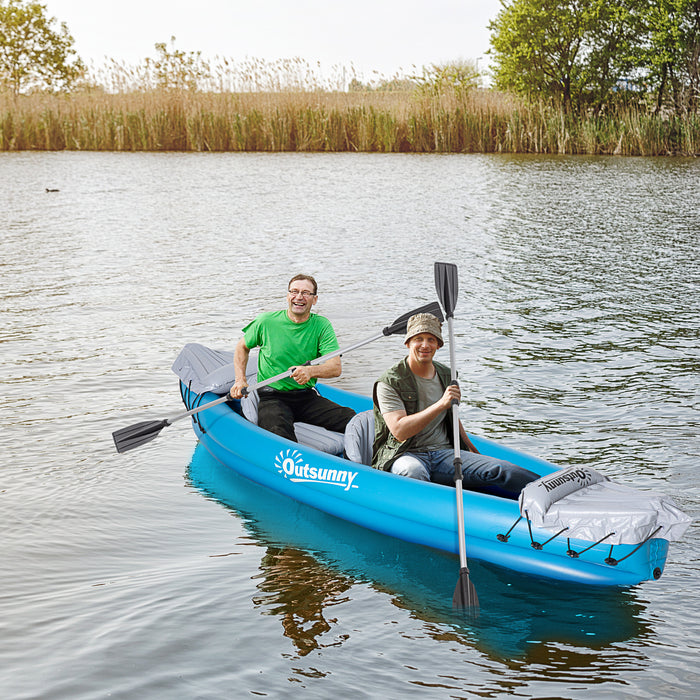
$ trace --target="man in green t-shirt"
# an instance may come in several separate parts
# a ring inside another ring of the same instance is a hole
[[[331,323],[325,317],[310,313],[318,298],[316,281],[311,276],[299,274],[291,279],[288,286],[287,309],[261,314],[243,329],[244,335],[237,344],[234,359],[236,381],[230,391],[231,398],[241,398],[243,389],[247,387],[246,370],[250,350],[259,346],[257,381],[261,382],[294,368],[290,377],[278,381],[259,390],[258,426],[296,442],[293,424],[299,421],[342,432],[354,414],[353,410],[339,405],[319,395],[314,388],[317,379],[338,377],[341,373],[341,358],[337,356],[317,365],[304,365],[309,361],[338,350],[339,346]]]

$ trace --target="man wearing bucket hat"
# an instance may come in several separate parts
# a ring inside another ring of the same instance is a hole
[[[461,396],[459,386],[451,383],[451,373],[449,368],[433,359],[436,352],[443,344],[440,321],[432,314],[420,313],[409,318],[404,342],[408,350],[408,356],[384,373],[375,384],[373,395],[374,400],[375,434],[372,466],[404,476],[446,484],[454,484],[454,467],[453,428],[451,410],[453,399],[459,401]],[[536,474],[509,462],[482,455],[474,447],[460,422],[459,427],[464,488],[516,499],[524,485],[538,478]]]

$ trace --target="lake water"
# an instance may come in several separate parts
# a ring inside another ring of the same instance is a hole
[[[589,464],[622,483],[669,494],[694,519],[700,510],[700,269],[700,160],[451,155],[1,153],[0,158],[0,325],[2,574],[0,585],[0,697],[12,699],[304,697],[658,698],[697,697],[700,599],[697,523],[671,549],[663,578],[624,590],[592,590],[547,584],[470,561],[482,605],[480,617],[465,621],[449,609],[459,567],[456,558],[374,535],[284,499],[230,475],[236,499],[223,504],[212,485],[216,467],[182,420],[143,448],[116,455],[110,433],[140,420],[161,419],[183,410],[170,364],[187,341],[231,350],[248,319],[285,304],[286,281],[299,270],[316,275],[320,286],[317,310],[333,320],[342,347],[370,337],[402,313],[434,299],[433,261],[455,262],[459,267],[460,291],[455,316],[463,418],[469,429],[564,465]],[[344,356],[340,386],[367,393],[379,372],[403,355],[399,338],[391,336]]]

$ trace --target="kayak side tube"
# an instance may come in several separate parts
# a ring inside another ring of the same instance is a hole
[[[456,498],[453,488],[401,477],[288,441],[251,423],[226,404],[221,404],[193,416],[194,429],[204,446],[218,461],[254,482],[339,518],[405,541],[458,554]],[[530,575],[600,586],[628,586],[661,576],[668,549],[667,540],[651,539],[640,546],[624,545],[608,546],[580,540],[568,540],[565,535],[531,527],[520,515],[517,501],[468,491],[463,492],[467,556]],[[486,454],[511,461],[542,475],[556,471],[556,465],[485,439],[470,435],[479,450]],[[332,387],[319,387],[323,394],[358,411],[372,407],[369,399]],[[215,394],[189,395],[183,390],[188,405],[205,403],[217,399]]]

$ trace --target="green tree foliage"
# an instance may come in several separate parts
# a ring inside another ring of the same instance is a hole
[[[700,56],[700,0],[502,0],[502,9],[490,26],[496,86],[525,96],[552,99],[568,109],[589,107],[597,112],[606,106],[642,92],[656,94],[658,110],[670,92],[673,108],[679,113],[697,111],[700,86],[698,64]]]
[[[652,0],[647,6],[645,12],[648,40],[644,54],[644,62],[648,72],[649,83],[656,88],[656,107],[658,112],[664,104],[668,95],[676,113],[691,113],[697,111],[700,100],[700,0]]]
[[[465,93],[479,86],[480,76],[474,61],[461,60],[440,64],[435,64],[423,69],[422,75],[414,78],[420,92],[436,95],[443,94],[447,92]]]
[[[19,0],[0,0],[0,83],[11,90],[15,95],[34,89],[56,90],[70,87],[83,72],[84,67],[73,48],[74,41],[64,22],[54,28],[55,18],[48,18],[46,6],[38,2],[23,2]]]
[[[629,89],[640,70],[639,52],[640,48],[640,37],[644,37],[644,27],[643,16],[640,10],[640,0],[595,0],[590,3],[591,26],[583,42],[581,93],[578,100],[580,104],[592,106],[596,111],[613,101],[631,96]]]
[[[492,52],[494,56],[494,74],[496,86],[530,97],[551,97],[569,110],[574,106],[581,107],[587,104],[598,110],[633,64],[634,43],[639,27],[639,14],[635,8],[636,0],[514,0],[509,3],[502,0],[503,7],[490,26]]]
[[[169,49],[165,42],[160,42],[155,44],[157,55],[156,59],[146,59],[147,70],[152,74],[156,87],[166,90],[187,91],[197,91],[200,82],[210,78],[210,69],[207,63],[201,59],[201,51],[193,52],[188,52],[175,48],[176,37],[172,36]]]
[[[508,5],[502,0],[503,8],[489,25],[494,63],[493,69],[496,87],[530,97],[541,96],[552,96],[567,105],[571,104],[572,84],[577,85],[579,70],[576,60],[581,47],[582,19],[575,17],[570,7],[556,3],[542,3],[535,0],[516,0]]]

